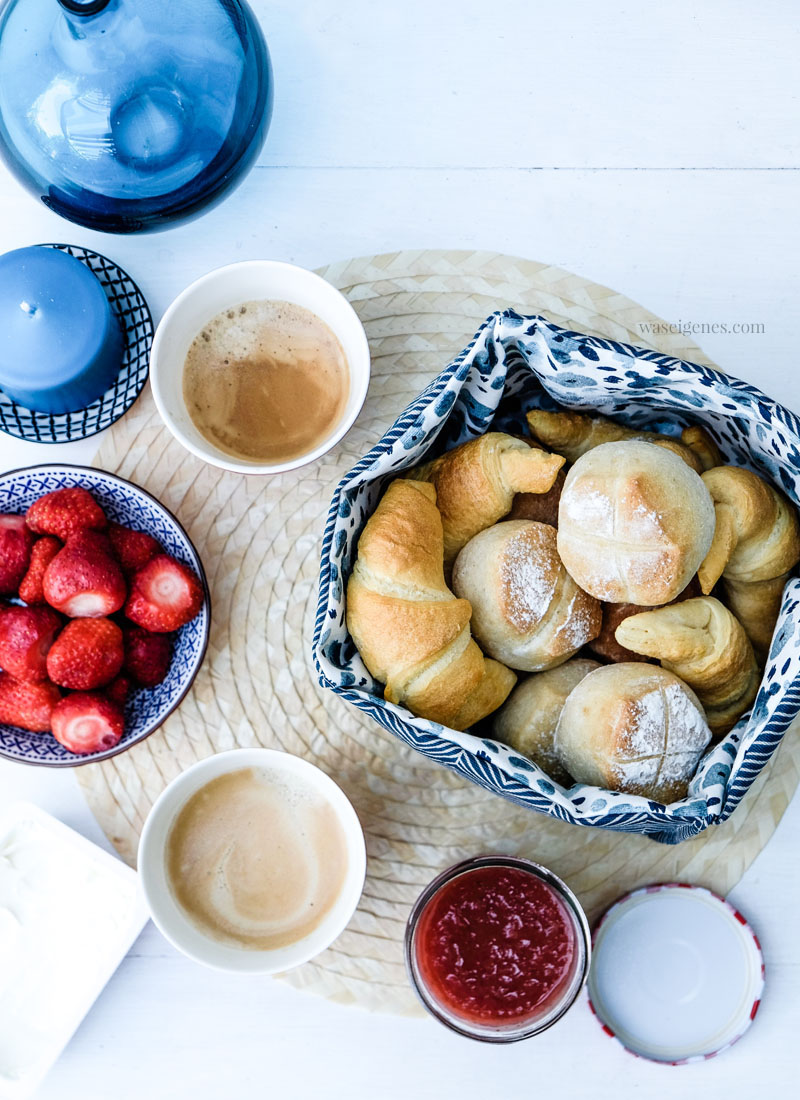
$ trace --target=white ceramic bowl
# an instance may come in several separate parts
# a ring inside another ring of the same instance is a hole
[[[314,273],[291,264],[264,260],[252,260],[219,268],[201,277],[184,290],[169,306],[156,330],[150,357],[150,379],[155,402],[165,424],[180,443],[199,458],[224,469],[247,474],[273,474],[291,470],[315,461],[327,452],[344,436],[358,416],[366,396],[370,375],[370,353],[363,326],[349,302],[336,288]],[[197,430],[190,417],[183,398],[183,367],[189,347],[204,325],[222,311],[252,300],[280,300],[304,307],[314,313],[335,333],[341,344],[349,366],[350,388],[343,415],[330,434],[312,451],[284,463],[262,463],[237,459],[216,448]]]
[[[143,890],[152,918],[165,937],[183,954],[212,968],[229,971],[257,973],[283,972],[308,961],[329,946],[341,933],[349,922],[359,902],[365,878],[366,856],[363,832],[355,810],[339,786],[316,766],[301,758],[280,751],[254,748],[233,750],[204,759],[187,769],[166,788],[152,808],[145,822],[138,850],[138,869]],[[339,897],[323,921],[309,934],[295,943],[272,950],[255,950],[228,945],[205,934],[187,916],[175,898],[168,880],[166,864],[166,843],[172,825],[181,809],[197,790],[219,776],[247,767],[266,767],[289,776],[300,776],[323,796],[335,811],[343,830],[348,850],[348,868]]]

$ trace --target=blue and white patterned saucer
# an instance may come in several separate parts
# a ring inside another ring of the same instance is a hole
[[[160,503],[145,490],[114,474],[90,467],[48,464],[13,471],[0,475],[0,513],[23,513],[37,497],[57,489],[79,485],[93,494],[110,520],[147,532],[160,542],[166,553],[189,565],[200,577],[204,587],[205,599],[199,616],[176,632],[171,663],[167,678],[157,687],[133,691],[125,707],[126,730],[121,741],[111,750],[78,756],[68,752],[51,734],[37,734],[0,724],[0,756],[23,763],[59,767],[76,766],[109,758],[142,741],[161,725],[186,695],[203,660],[208,643],[210,624],[210,602],[207,581],[198,553],[177,519]]]
[[[358,536],[389,481],[411,467],[489,429],[527,434],[523,411],[536,407],[594,410],[629,423],[675,433],[687,424],[701,422],[717,441],[727,461],[764,473],[796,503],[800,503],[800,419],[749,384],[711,369],[642,348],[567,331],[541,317],[524,317],[511,310],[492,314],[465,349],[429,385],[337,486],[324,534],[313,656],[321,684],[372,716],[383,727],[425,755],[509,800],[571,823],[646,834],[665,843],[678,843],[729,817],[770,758],[800,707],[800,579],[788,581],[764,677],[752,712],[706,754],[684,800],[668,805],[583,784],[563,789],[531,762],[493,739],[471,732],[461,733],[414,716],[405,708],[389,703],[359,657],[345,624],[345,586],[356,555]]]
[[[115,423],[137,400],[148,378],[150,352],[153,336],[153,324],[148,305],[140,289],[127,273],[105,256],[80,246],[51,243],[38,246],[63,251],[77,259],[92,271],[102,286],[113,312],[118,317],[124,337],[123,361],[119,373],[107,391],[85,408],[67,413],[47,413],[31,410],[19,404],[0,390],[0,430],[15,437],[32,442],[57,444],[91,437]]]

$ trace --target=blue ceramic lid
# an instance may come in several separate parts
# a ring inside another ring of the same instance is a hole
[[[32,391],[63,385],[80,376],[87,364],[96,358],[109,340],[109,329],[117,324],[102,286],[88,266],[66,252],[33,245],[0,255],[0,331],[3,335],[0,351],[0,385]]]

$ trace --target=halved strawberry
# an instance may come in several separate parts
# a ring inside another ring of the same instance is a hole
[[[52,646],[47,656],[47,672],[52,681],[62,687],[79,691],[88,691],[108,683],[119,674],[124,658],[122,631],[118,625],[107,618],[78,618],[67,624]]]
[[[62,625],[61,617],[49,607],[26,607],[10,606],[0,611],[0,667],[17,679],[26,682],[42,682],[48,678],[46,658]]]
[[[126,594],[126,585],[119,565],[111,554],[109,542],[105,536],[94,531],[84,530],[70,537],[61,551],[56,555],[45,572],[43,583],[44,596],[49,604],[70,617],[93,618],[110,615],[123,606]]]
[[[54,707],[51,720],[53,734],[60,743],[71,752],[78,754],[93,753],[114,747],[120,740],[124,731],[124,715],[121,707],[107,696],[97,693],[76,692],[63,699]]]
[[[168,634],[150,632],[136,626],[124,628],[125,669],[133,679],[143,686],[152,687],[162,682],[167,674],[171,660],[172,646],[172,637]]]
[[[109,524],[108,535],[113,550],[122,567],[124,573],[131,574],[139,570],[156,555],[163,552],[161,545],[151,535],[112,522]]]
[[[2,514],[0,518],[0,594],[16,595],[20,584],[29,566],[34,537],[27,528],[24,515]]]
[[[120,675],[104,688],[104,693],[121,707],[124,707],[132,688],[131,680],[126,675]]]
[[[19,596],[29,605],[38,605],[47,603],[44,597],[42,583],[47,567],[62,547],[61,541],[51,536],[46,536],[38,539],[34,544],[31,553],[29,566],[19,586]]]
[[[50,682],[36,683],[28,683],[17,680],[7,672],[0,672],[0,722],[37,733],[45,733],[51,730],[52,711],[62,698],[58,688]]]
[[[64,541],[79,531],[86,529],[103,530],[108,523],[101,507],[86,489],[79,487],[70,487],[54,491],[39,498],[29,507],[25,517],[29,529],[39,534],[54,535]]]
[[[129,619],[146,630],[158,633],[168,633],[176,630],[193,619],[201,609],[204,597],[203,587],[198,577],[184,564],[165,554],[159,554],[134,575],[131,582],[130,594],[125,606],[125,613]]]

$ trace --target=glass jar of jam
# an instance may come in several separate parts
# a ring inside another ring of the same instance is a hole
[[[412,909],[405,935],[406,963],[411,983],[426,1009],[445,1025],[464,1036],[491,1042],[510,1042],[530,1037],[553,1025],[575,1001],[587,977],[590,954],[590,934],[586,917],[576,897],[560,879],[544,867],[522,858],[486,856],[463,861],[442,873],[424,890]]]

